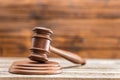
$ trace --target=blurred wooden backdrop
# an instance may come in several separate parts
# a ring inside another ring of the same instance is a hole
[[[52,45],[62,49],[69,50],[84,57],[89,58],[120,58],[120,6],[120,0],[16,0],[0,0],[0,56],[8,57],[9,56],[27,56],[29,53],[28,49],[29,49],[31,42],[31,36],[32,34],[31,29],[36,26],[42,26],[50,28],[54,31],[54,35],[52,36],[53,40]]]

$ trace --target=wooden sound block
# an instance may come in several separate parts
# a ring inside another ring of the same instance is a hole
[[[45,75],[50,74],[57,74],[62,72],[61,68],[59,64],[59,63],[51,61],[48,61],[44,63],[41,63],[33,61],[28,60],[26,61],[17,61],[13,63],[9,69],[10,74],[11,73],[20,74],[24,74],[29,75],[27,74],[32,75],[36,74],[35,75],[39,74],[43,75],[47,74]]]

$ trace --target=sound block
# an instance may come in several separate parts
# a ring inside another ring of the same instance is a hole
[[[12,64],[9,69],[9,71],[10,73],[19,74],[34,75],[39,75],[40,73],[40,75],[55,74],[61,73],[62,71],[60,66],[59,63],[51,61],[48,61],[44,63],[41,63],[33,61],[28,60],[26,61],[17,61]]]

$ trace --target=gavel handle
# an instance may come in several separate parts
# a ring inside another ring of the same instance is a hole
[[[78,64],[82,64],[83,66],[86,62],[85,59],[83,59],[79,56],[71,52],[63,50],[50,46],[50,51],[57,54],[58,55],[72,62]]]

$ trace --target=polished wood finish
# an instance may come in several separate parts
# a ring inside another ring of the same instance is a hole
[[[34,33],[32,39],[32,44],[30,49],[32,54],[28,57],[31,60],[23,61],[17,61],[13,62],[10,68],[9,67],[9,71],[10,73],[21,74],[28,74],[26,75],[32,74],[30,75],[41,74],[43,75],[48,74],[56,74],[61,73],[61,66],[60,68],[59,63],[53,61],[49,61],[47,57],[48,52],[49,54],[50,40],[51,40],[50,36],[53,32],[50,29],[42,27],[36,27],[33,29]]]
[[[78,64],[82,64],[83,66],[86,62],[86,60],[81,58],[81,57],[77,55],[74,53],[67,51],[55,48],[55,47],[50,46],[50,51],[68,60],[72,62]]]
[[[86,62],[86,61],[76,54],[73,53],[68,51],[61,50],[51,46],[50,48],[51,43],[50,45],[51,39],[50,35],[53,33],[52,30],[48,29],[49,28],[40,27],[36,27],[33,29],[34,33],[32,38],[32,42],[31,49],[30,49],[32,54],[28,57],[30,59],[34,61],[43,62],[49,61],[48,60],[47,55],[49,52],[49,48],[51,52],[56,54],[62,57],[63,57],[68,60],[72,62],[78,64],[82,64],[83,66]]]
[[[33,29],[34,33],[32,39],[32,44],[30,49],[32,53],[29,57],[29,59],[36,61],[42,61],[43,62],[48,61],[47,55],[49,52],[50,42],[51,40],[50,35],[53,33],[50,29],[42,27],[36,27]]]
[[[33,74],[31,75],[40,74],[54,74],[61,73],[61,66],[60,68],[59,63],[53,61],[49,61],[47,57],[47,55],[49,52],[49,47],[51,52],[52,50],[52,52],[57,54],[74,63],[84,65],[86,63],[85,60],[82,59],[82,58],[75,54],[70,52],[61,50],[51,46],[50,48],[50,43],[51,39],[50,36],[53,32],[50,29],[42,27],[36,27],[33,29],[34,33],[34,34],[32,38],[32,44],[30,49],[32,54],[28,57],[30,59],[29,61],[17,61],[13,63],[9,69],[10,74],[11,73],[20,74]],[[31,62],[30,60],[31,60],[33,60]]]
[[[33,61],[28,60],[26,61],[17,61],[13,63],[9,69],[10,74],[11,73],[17,74],[21,74],[34,75],[32,74],[37,75],[43,74],[42,75],[52,74],[56,74],[61,73],[61,68],[59,64],[59,63],[51,61],[48,61],[44,63],[41,63]]]

